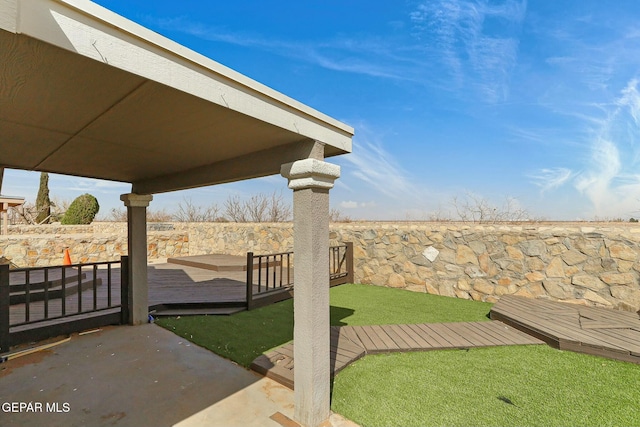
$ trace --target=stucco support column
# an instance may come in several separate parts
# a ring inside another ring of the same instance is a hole
[[[329,272],[329,191],[333,186],[334,180],[340,176],[340,167],[317,159],[310,158],[283,165],[280,173],[289,180],[289,187],[294,191],[293,200],[294,228],[294,358],[295,362],[294,375],[294,400],[296,421],[307,427],[317,427],[327,420],[330,414],[330,371]]]
[[[1,208],[2,218],[2,229],[0,230],[0,234],[4,235],[8,234],[8,206],[7,204],[3,204]],[[2,185],[4,172],[4,168],[0,168],[0,196],[2,193]]]
[[[130,193],[121,195],[120,198],[124,203],[127,208],[128,234],[129,276],[128,302],[130,311],[128,316],[130,324],[135,325],[148,322],[148,291],[147,268],[147,240],[146,209],[153,198],[151,195],[141,195]]]
[[[3,203],[1,208],[2,214],[2,234],[7,236],[8,232],[8,211],[9,207],[8,203]]]

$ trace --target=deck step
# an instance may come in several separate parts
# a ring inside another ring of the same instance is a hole
[[[247,267],[246,257],[230,255],[224,255],[216,254],[214,255],[200,255],[181,257],[168,258],[166,263],[180,265],[198,268],[220,272],[246,271]],[[268,264],[269,268],[280,265],[280,262],[271,260]],[[260,265],[264,268],[267,268],[267,263],[265,262]],[[253,268],[258,269],[257,260]]]
[[[44,281],[42,275],[34,280],[31,280],[29,284],[30,291],[41,290],[47,287],[50,289],[62,286],[62,277],[55,277],[51,278],[47,281]],[[16,282],[16,277],[10,277],[10,293],[24,292],[27,285],[23,282]],[[75,269],[67,268],[67,272],[65,278],[64,283],[67,284],[77,283],[78,279],[78,273]],[[81,279],[84,280],[87,276],[86,272],[82,272]],[[55,273],[50,274],[53,276],[57,276],[58,271],[54,270]],[[17,279],[21,279],[19,275]]]
[[[29,292],[29,298],[30,302],[41,301],[45,301],[45,295],[47,295],[49,300],[62,298],[62,285],[54,286],[48,289],[46,294],[44,289],[34,289]],[[22,304],[26,302],[26,294],[24,291],[10,292],[10,305]],[[65,296],[70,296],[78,293],[78,289],[77,276],[75,282],[69,282],[65,287]],[[80,287],[83,292],[93,288],[93,278],[81,281]],[[102,286],[102,278],[96,278],[96,286]],[[83,278],[87,276],[83,273]]]
[[[246,311],[246,308],[242,307],[215,307],[211,308],[176,308],[156,310],[150,314],[155,317],[181,316],[198,315],[231,315],[242,311]]]

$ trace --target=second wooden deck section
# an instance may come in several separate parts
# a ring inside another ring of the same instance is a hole
[[[555,348],[640,364],[640,316],[636,313],[582,306],[539,299],[506,296],[493,306],[490,316],[493,320],[488,322],[354,326],[331,327],[331,376],[335,375],[349,364],[365,355],[378,353],[470,348],[509,345],[541,344],[546,343]],[[293,389],[293,343],[289,343],[257,358],[251,368]]]
[[[538,299],[529,299],[520,297],[506,296],[494,305],[491,311],[491,318],[502,321],[544,341],[555,348],[605,357],[640,364],[640,316],[636,313],[608,309],[583,306]]]
[[[331,326],[331,375],[334,375],[351,363],[368,354],[374,354],[394,352],[423,351],[449,349],[466,349],[474,347],[484,347],[510,345],[542,344],[545,342],[497,321],[453,323],[356,326]],[[293,341],[257,358],[252,365],[252,369],[293,389]]]

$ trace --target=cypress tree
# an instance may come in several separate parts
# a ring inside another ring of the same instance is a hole
[[[42,171],[40,178],[40,184],[37,196],[36,203],[36,208],[37,212],[36,221],[37,224],[44,223],[49,223],[50,219],[51,207],[51,201],[49,195],[48,183],[49,179],[48,173]]]

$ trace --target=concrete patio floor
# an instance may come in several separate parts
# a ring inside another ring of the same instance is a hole
[[[244,369],[153,324],[133,327],[129,326],[109,327],[91,334],[72,336],[70,341],[46,350],[11,360],[0,365],[0,425],[5,426],[177,426],[184,427],[207,426],[292,426],[294,392],[280,384]],[[334,413],[330,424],[337,427],[351,427],[356,425]],[[34,412],[14,412],[11,404],[30,403]]]

